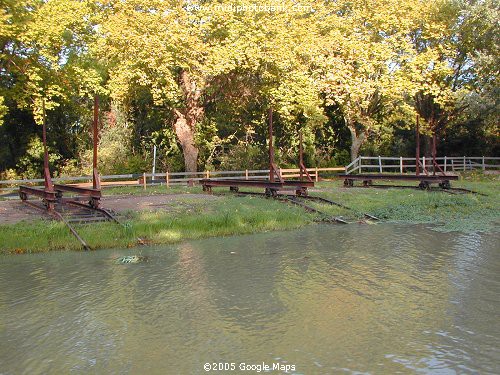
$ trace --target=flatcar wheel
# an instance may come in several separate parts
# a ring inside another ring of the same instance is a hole
[[[92,199],[89,201],[89,205],[93,208],[98,209],[99,207],[99,200],[97,199]]]
[[[446,181],[442,181],[439,185],[441,188],[446,190],[451,188],[451,185],[449,181],[447,179]]]
[[[425,181],[421,181],[418,187],[423,190],[428,190],[430,187],[429,182]]]
[[[354,183],[355,182],[351,179],[345,179],[344,182],[344,186],[347,187],[353,187]]]

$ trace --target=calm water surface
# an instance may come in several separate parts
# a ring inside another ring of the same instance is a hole
[[[500,234],[442,234],[417,226],[380,225],[313,226],[297,231],[205,240],[147,249],[108,250],[89,253],[60,253],[0,257],[0,374],[56,374],[79,373],[115,374],[183,374],[204,373],[204,363],[222,362],[271,365],[275,363],[294,365],[296,374],[378,373],[434,373],[438,374],[471,373],[500,373]],[[115,262],[116,257],[139,253],[149,256],[151,261],[143,264],[122,265]]]

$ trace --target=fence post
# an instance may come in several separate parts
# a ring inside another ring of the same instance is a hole
[[[379,172],[382,173],[382,164],[381,157],[379,154],[378,158],[379,162]]]
[[[206,178],[209,179],[210,177],[210,173],[207,169],[206,174]]]
[[[318,182],[319,180],[318,171],[318,167],[315,167],[315,182]]]
[[[245,179],[248,180],[248,169],[246,169],[245,172]]]
[[[403,158],[404,157],[400,156],[400,173],[403,174]]]
[[[463,171],[467,170],[466,169],[466,158],[467,157],[463,156]]]
[[[359,163],[358,167],[360,175],[362,172],[362,156],[359,156],[359,160],[358,165]]]
[[[167,169],[166,174],[166,185],[168,189],[169,187],[169,172]]]
[[[422,158],[422,163],[424,171],[425,174],[426,168],[426,159],[424,155]]]
[[[483,155],[482,160],[482,170],[485,171],[486,167],[485,162],[485,158]]]
[[[447,156],[444,156],[444,171],[446,174],[447,170]]]
[[[147,188],[146,177],[146,173],[143,173],[143,187],[145,191]]]

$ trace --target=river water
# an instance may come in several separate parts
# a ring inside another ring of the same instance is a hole
[[[439,233],[420,226],[382,224],[361,225],[313,226],[295,231],[211,239],[150,248],[0,257],[0,374],[56,374],[79,373],[114,374],[205,374],[204,365],[234,367],[235,371],[216,371],[220,373],[257,373],[269,366],[270,373],[282,373],[286,369],[299,374],[388,373],[500,373],[500,234]],[[117,264],[116,257],[140,253],[150,260],[140,264]]]

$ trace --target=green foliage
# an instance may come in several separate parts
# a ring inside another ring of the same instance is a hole
[[[257,145],[251,144],[240,143],[228,149],[230,150],[220,157],[220,170],[233,170],[256,169],[263,169],[268,168],[269,163],[267,150]]]
[[[34,135],[29,141],[26,153],[19,161],[17,166],[20,171],[21,169],[23,178],[30,179],[43,178],[44,149],[42,140]],[[61,159],[61,156],[52,148],[48,146],[49,158],[49,166],[52,165]]]
[[[102,98],[102,111],[121,116],[118,129],[103,128],[101,169],[106,172],[150,170],[152,145],[160,147],[158,169],[176,171],[198,166],[208,169],[230,166],[251,167],[264,164],[267,109],[274,108],[277,154],[283,165],[296,165],[298,130],[303,129],[306,145],[305,155],[307,165],[329,165],[346,162],[345,153],[350,148],[353,156],[361,150],[370,153],[409,153],[410,146],[402,129],[413,130],[416,112],[422,116],[424,132],[441,129],[441,148],[449,153],[498,154],[499,74],[498,70],[500,54],[499,7],[494,0],[475,1],[455,0],[409,1],[392,0],[313,2],[314,10],[290,11],[297,2],[286,0],[279,4],[289,11],[230,11],[219,5],[234,5],[226,0],[191,1],[187,4],[164,1],[3,0],[0,17],[0,125],[0,170],[20,166],[33,175],[33,155],[24,155],[28,140],[41,132],[34,125],[42,123],[42,102],[46,104],[51,144],[60,159],[55,166],[66,174],[89,170],[90,141],[87,130],[91,116],[91,98],[96,92]],[[242,151],[248,143],[251,147],[247,165]],[[252,1],[242,0],[237,5],[250,6]],[[195,159],[189,164],[186,160],[190,155]]]

